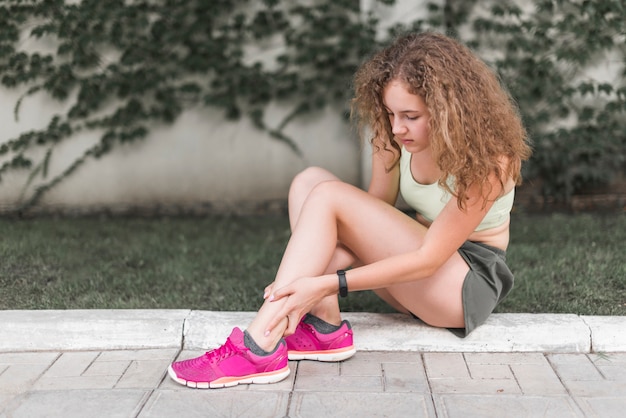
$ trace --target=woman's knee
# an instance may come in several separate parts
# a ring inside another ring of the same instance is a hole
[[[318,202],[322,202],[329,205],[338,200],[346,193],[346,189],[350,187],[348,184],[341,181],[335,177],[316,182],[309,191],[308,195],[308,199],[314,200]]]
[[[311,193],[319,184],[333,180],[337,180],[337,177],[325,169],[318,167],[309,167],[297,174],[292,181],[289,191],[288,200],[290,219],[293,227],[298,218],[304,202]]]
[[[290,189],[290,193],[302,193],[307,194],[318,184],[325,181],[333,180],[337,180],[337,177],[330,172],[320,167],[308,167],[296,175],[292,181]]]
[[[319,167],[309,167],[296,175],[292,181],[289,191],[289,206],[295,208],[299,213],[299,209],[310,194],[317,186],[325,182],[338,180],[338,178],[328,171]]]

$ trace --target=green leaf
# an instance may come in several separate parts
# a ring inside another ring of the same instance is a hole
[[[595,86],[593,83],[583,82],[578,85],[578,89],[581,95],[585,96],[587,94],[594,94],[595,92]]]

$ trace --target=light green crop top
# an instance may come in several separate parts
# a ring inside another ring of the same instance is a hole
[[[427,220],[432,222],[438,215],[451,198],[451,195],[442,188],[437,183],[425,185],[416,182],[411,174],[410,167],[411,155],[403,146],[400,161],[400,192],[406,203],[420,214]],[[503,224],[509,219],[510,212],[512,208],[514,199],[514,188],[511,191],[497,199],[485,217],[475,230],[478,231],[494,228]]]

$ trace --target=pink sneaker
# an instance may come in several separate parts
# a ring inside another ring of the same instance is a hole
[[[353,342],[353,333],[350,323],[346,320],[343,321],[339,329],[330,333],[323,333],[317,330],[309,317],[316,318],[307,314],[301,320],[296,329],[295,333],[285,338],[287,344],[289,360],[314,360],[328,362],[333,362],[345,360],[353,356],[356,352]]]
[[[234,328],[224,345],[196,358],[172,363],[168,369],[169,376],[178,383],[194,388],[217,388],[233,386],[240,384],[247,384],[258,383],[262,384],[273,383],[283,380],[290,374],[286,343],[282,339],[277,348],[270,354],[266,356],[259,356],[252,353],[244,344],[244,333],[238,328]]]

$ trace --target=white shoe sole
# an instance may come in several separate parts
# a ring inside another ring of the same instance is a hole
[[[356,348],[354,346],[335,350],[313,351],[289,351],[288,356],[289,360],[309,360],[325,362],[337,362],[345,360],[353,356],[356,352]]]
[[[290,370],[288,366],[282,369],[269,373],[263,373],[237,377],[223,377],[211,382],[198,382],[188,381],[177,376],[171,365],[168,368],[168,375],[176,382],[186,387],[201,389],[209,389],[229,387],[235,386],[241,384],[266,384],[275,383],[283,380],[289,376]]]

